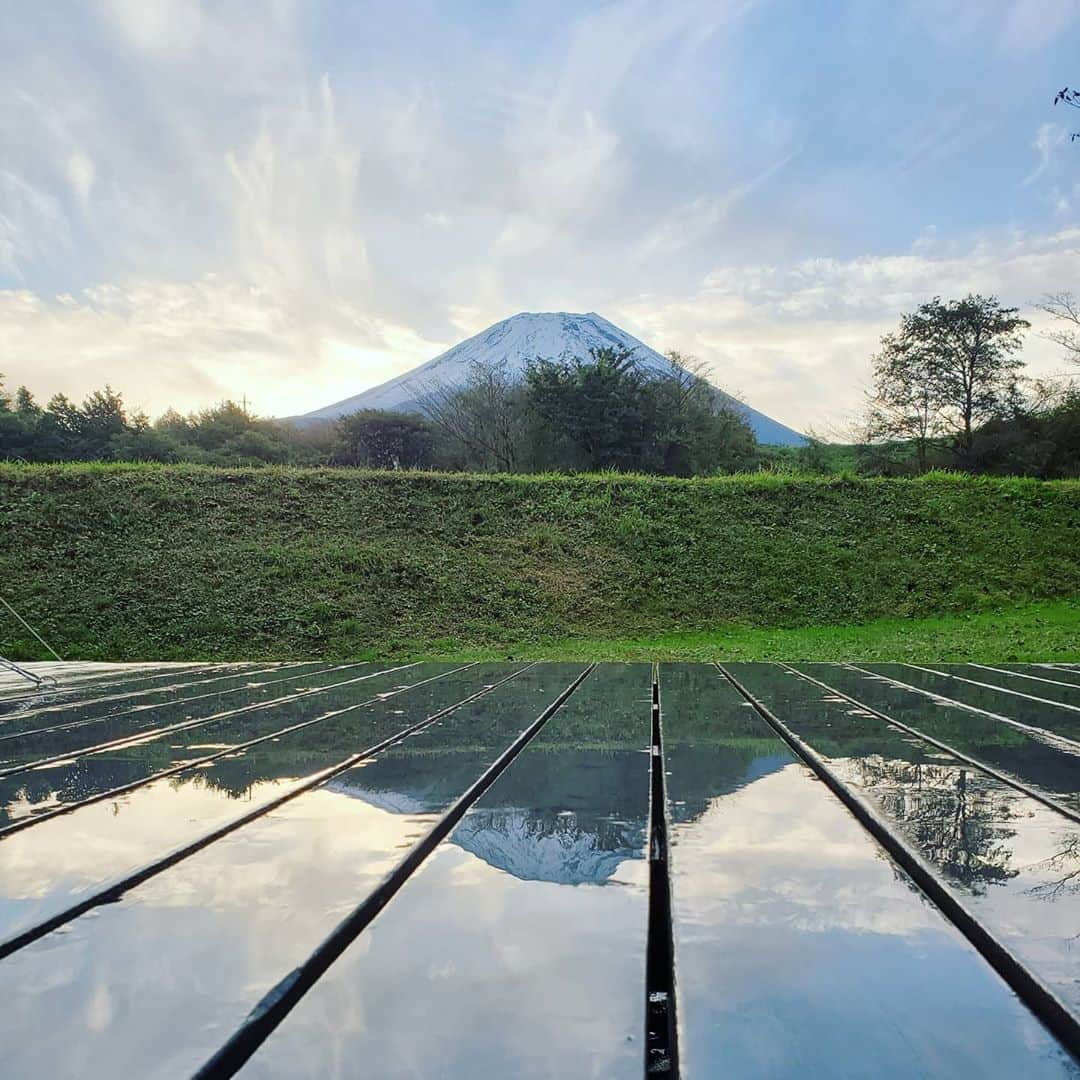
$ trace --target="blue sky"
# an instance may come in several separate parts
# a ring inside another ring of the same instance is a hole
[[[103,0],[99,3],[17,0],[6,8],[0,44],[0,366],[10,383],[78,397],[108,380],[150,413],[245,395],[261,413],[286,414],[317,407],[389,378],[517,310],[596,310],[661,350],[673,347],[702,357],[720,383],[787,423],[831,433],[857,408],[875,343],[903,311],[931,295],[986,291],[1027,309],[1047,291],[1080,290],[1080,145],[1067,142],[1080,114],[1050,107],[1056,89],[1080,82],[1080,6],[1073,0],[730,0],[602,3],[304,2],[300,0]],[[1036,373],[1061,367],[1053,348],[1033,335],[1026,353]]]

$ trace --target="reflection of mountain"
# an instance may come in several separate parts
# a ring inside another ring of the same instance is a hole
[[[344,780],[339,777],[325,784],[323,789],[354,798],[359,798],[378,809],[394,814],[407,815],[430,813],[432,808],[425,800],[417,799],[410,793],[387,790],[368,791],[354,782]]]
[[[792,755],[778,746],[775,740],[760,739],[755,743],[745,744],[741,742],[691,745],[675,745],[665,749],[665,763],[669,774],[668,789],[670,804],[670,819],[674,825],[688,824],[698,819],[713,801],[783,769],[793,761]]]
[[[413,753],[392,750],[362,766],[341,774],[326,785],[326,789],[351,797],[359,798],[373,806],[395,813],[433,813],[441,811],[469,787],[483,769],[475,752]]]
[[[482,809],[467,815],[452,835],[451,841],[490,865],[523,880],[572,885],[585,884],[604,884],[624,860],[642,858],[646,820],[631,822],[599,817],[582,823],[573,811],[540,814],[529,809]]]
[[[648,813],[648,756],[640,751],[610,751],[572,748],[534,749],[517,760],[456,828],[450,840],[494,867],[524,880],[574,884],[600,884],[609,879],[621,861],[643,857]],[[407,813],[439,811],[470,785],[479,771],[476,755],[467,751],[433,755],[389,754],[333,781],[331,789],[394,812]]]
[[[536,748],[518,760],[451,834],[451,841],[489,864],[520,879],[572,885],[608,882],[625,859],[643,859],[648,816],[648,755],[642,752]],[[402,753],[381,758],[330,783],[330,789],[398,814],[437,811],[475,779],[476,761],[471,753],[439,754],[437,769],[419,768],[416,756]],[[678,800],[672,806],[672,819],[681,824],[696,820],[714,799],[788,766],[792,759],[786,752],[760,754],[760,747],[732,744],[675,747],[670,764],[678,780]]]

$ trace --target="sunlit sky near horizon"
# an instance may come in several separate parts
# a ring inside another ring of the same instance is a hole
[[[793,427],[837,434],[860,401],[875,344],[904,311],[935,294],[992,293],[1027,312],[1047,291],[1080,290],[1080,140],[1080,111],[1050,106],[1059,87],[1080,84],[1080,4],[1073,0],[702,0],[514,3],[311,0],[12,0],[0,18],[0,372],[45,398],[60,390],[77,399],[108,381],[150,414],[245,396],[258,413],[288,415],[320,407],[398,374],[519,310],[596,311],[661,351],[674,347],[704,359],[720,384]],[[1063,368],[1058,350],[1032,333],[1025,354],[1035,374]]]

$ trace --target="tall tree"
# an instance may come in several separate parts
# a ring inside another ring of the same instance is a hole
[[[653,441],[655,429],[645,405],[643,390],[646,381],[631,350],[613,347],[599,347],[591,350],[591,357],[562,360],[536,359],[526,368],[527,402],[556,436],[566,439],[580,451],[583,467],[591,470],[611,468],[642,469],[648,443]]]
[[[434,383],[426,387],[418,402],[419,409],[445,437],[462,451],[465,463],[478,468],[514,472],[518,462],[524,413],[524,400],[521,387],[503,360],[492,363],[472,362],[464,386]]]
[[[430,424],[420,416],[371,409],[359,411],[336,419],[337,444],[334,459],[335,464],[363,465],[380,469],[412,469],[430,464],[434,440]]]
[[[915,331],[933,340],[936,365],[934,375],[938,395],[944,405],[946,421],[953,431],[962,450],[971,449],[975,427],[1015,411],[1020,403],[1019,374],[1025,363],[1016,355],[1022,347],[1022,331],[1030,328],[1030,323],[1019,315],[1018,308],[1003,308],[995,297],[970,294],[965,298],[944,303],[938,298],[921,307],[916,314]]]
[[[951,435],[962,460],[970,452],[977,427],[1016,410],[1019,403],[1018,379],[1024,362],[1015,355],[1022,345],[1022,331],[1031,325],[1013,308],[1003,308],[995,298],[972,294],[960,300],[942,301],[938,296],[902,318],[899,332],[883,339],[881,352],[873,359],[873,387],[869,400],[871,429],[879,437],[915,439],[921,465],[925,468],[925,450],[930,440],[939,435]]]
[[[14,411],[25,418],[35,418],[40,417],[43,411],[36,402],[32,393],[26,386],[21,386],[17,389],[14,401]]]
[[[121,395],[107,385],[103,390],[96,391],[87,397],[76,415],[75,422],[82,456],[93,460],[109,457],[112,440],[128,431],[129,425]]]
[[[928,454],[933,441],[945,433],[944,407],[934,380],[935,365],[931,348],[917,337],[903,332],[882,337],[880,351],[871,359],[873,386],[868,398],[866,433],[870,442],[907,440],[915,447],[918,471],[925,472],[928,466]]]

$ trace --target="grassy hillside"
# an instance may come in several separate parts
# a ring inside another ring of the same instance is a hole
[[[1080,483],[934,476],[913,480],[796,479],[762,475],[685,481],[631,477],[501,477],[274,469],[232,470],[177,466],[6,466],[0,466],[0,590],[68,658],[124,659],[362,657],[392,654],[604,652],[603,642],[669,642],[668,655],[744,655],[773,648],[758,628],[836,627],[884,618],[955,617],[1036,603],[1024,617],[1075,640],[1076,606],[1040,603],[1080,596]],[[42,651],[10,618],[0,618],[0,652],[27,659]],[[828,651],[829,633],[799,631],[788,637],[793,656]],[[1041,647],[1022,632],[1007,649],[1021,656]],[[991,647],[1005,616],[982,625]]]

